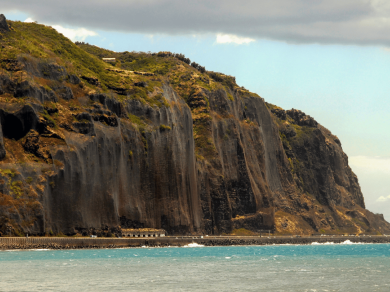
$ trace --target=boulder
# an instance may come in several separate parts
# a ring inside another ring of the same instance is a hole
[[[135,81],[134,86],[141,87],[146,87],[147,85],[147,83],[143,81],[139,81],[141,82],[136,82]]]
[[[80,78],[73,74],[69,74],[71,75],[68,75],[68,78],[69,82],[76,85],[80,83],[81,82]]]
[[[2,30],[9,31],[9,27],[6,20],[5,16],[2,14],[0,14],[0,29]]]

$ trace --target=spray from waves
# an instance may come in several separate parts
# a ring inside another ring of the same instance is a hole
[[[338,244],[346,245],[359,244],[363,244],[365,243],[357,242],[353,242],[349,240],[345,240],[344,242],[336,243]],[[335,243],[333,242],[328,242],[322,243],[316,242],[312,242],[311,245],[334,245]]]
[[[365,243],[359,242],[352,242],[349,240],[347,240],[339,244],[363,244]]]
[[[191,243],[182,247],[204,247],[204,245],[202,245],[195,243]]]

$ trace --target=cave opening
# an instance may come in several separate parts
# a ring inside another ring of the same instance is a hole
[[[6,115],[4,118],[2,125],[3,136],[6,138],[17,140],[22,139],[20,138],[24,137],[27,132],[25,131],[22,123],[18,118],[13,115]]]

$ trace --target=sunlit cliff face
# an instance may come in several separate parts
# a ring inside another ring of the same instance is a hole
[[[141,53],[117,53],[82,43],[74,44],[51,28],[33,23],[9,22],[11,30],[2,32],[0,57],[0,119],[1,123],[0,148],[0,232],[39,234],[88,234],[92,232],[119,232],[120,228],[162,228],[170,234],[234,234],[238,229],[255,234],[260,230],[274,230],[279,233],[327,233],[382,232],[390,229],[388,222],[364,209],[364,200],[356,177],[348,166],[348,158],[342,150],[340,140],[310,117],[298,110],[287,111],[265,102],[261,97],[237,85],[234,77],[209,71],[179,54],[161,52],[157,54]],[[115,58],[116,63],[104,63],[102,57]]]

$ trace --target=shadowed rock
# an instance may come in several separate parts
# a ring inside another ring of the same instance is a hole
[[[4,146],[3,135],[1,124],[0,122],[0,160],[4,159],[6,155],[6,151]]]
[[[9,27],[6,20],[5,16],[2,14],[0,14],[0,29],[2,30],[9,31]]]

